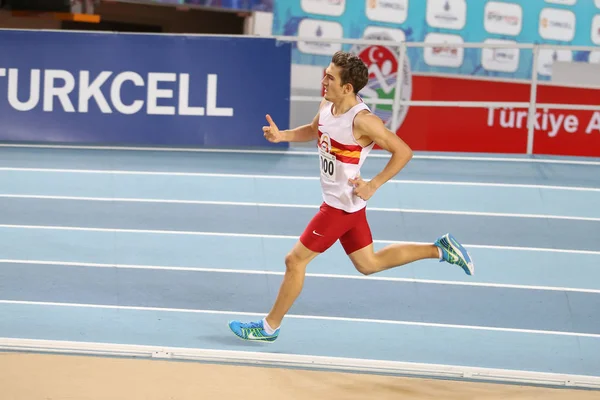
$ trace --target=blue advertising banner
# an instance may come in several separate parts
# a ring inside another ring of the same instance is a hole
[[[274,12],[273,35],[310,37],[391,39],[412,42],[440,43],[442,45],[426,49],[410,49],[408,53],[411,71],[525,79],[531,79],[532,63],[532,51],[528,49],[460,49],[444,47],[443,43],[479,42],[502,43],[537,43],[586,46],[600,45],[600,0],[314,0],[280,0],[275,3]],[[325,66],[329,63],[331,54],[340,49],[353,50],[351,45],[327,44],[316,42],[293,43],[292,62],[296,64]],[[552,61],[576,61],[600,63],[600,46],[596,52],[580,52],[545,50],[540,53],[540,62],[537,70],[539,79],[550,80]]]
[[[261,127],[266,124],[265,115],[270,114],[280,127],[287,127],[289,121],[290,87],[290,46],[267,38],[207,36],[118,34],[53,31],[44,32],[0,30],[0,141],[77,143],[88,144],[189,146],[200,147],[286,147],[286,144],[271,144],[264,139]]]

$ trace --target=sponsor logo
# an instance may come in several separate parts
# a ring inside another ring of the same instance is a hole
[[[299,37],[311,37],[320,38],[341,39],[343,36],[343,30],[342,25],[336,22],[308,19],[304,19],[299,23],[298,34]],[[339,43],[322,42],[310,41],[298,41],[298,49],[304,53],[322,55],[332,55],[337,51],[341,50],[343,44]]]
[[[508,26],[514,27],[520,25],[520,19],[518,16],[505,14],[498,12],[492,11],[487,14],[486,18],[490,21],[502,23]]]
[[[331,139],[328,133],[324,132],[322,132],[322,134],[320,138],[319,139],[319,147],[325,152],[330,153],[331,151]]]
[[[366,0],[366,14],[369,19],[374,21],[394,23],[402,23],[406,21],[408,9],[408,0]]]
[[[376,115],[380,117],[384,123],[391,131],[396,132],[401,125],[408,111],[408,106],[402,105],[398,107],[397,121],[396,125],[392,125],[393,119],[393,110],[392,105],[370,104],[368,99],[384,100],[382,99],[393,100],[396,94],[396,85],[400,69],[402,74],[400,101],[411,99],[412,87],[412,77],[409,57],[405,53],[403,66],[399,68],[397,59],[398,55],[398,48],[381,45],[360,45],[352,48],[352,52],[360,57],[368,67],[369,73],[369,79],[367,85],[359,92],[364,101]],[[404,32],[394,29],[370,27],[365,30],[363,39],[370,40],[393,41],[404,40]]]
[[[424,58],[426,63],[431,66],[455,67],[459,67],[462,65],[464,57],[464,49],[460,47],[443,46],[447,43],[463,43],[462,37],[455,35],[433,33],[429,33],[425,38],[425,43],[434,43],[439,45],[431,47],[424,47]]]
[[[542,38],[551,40],[568,41],[573,40],[575,33],[575,15],[572,11],[546,8],[541,11],[539,21],[539,33]]]
[[[75,73],[60,69],[32,70],[0,68],[0,78],[7,77],[8,105],[18,111],[30,111],[40,107],[46,112],[64,111],[70,113],[88,113],[92,104],[105,114],[115,113],[129,115],[140,113],[151,115],[174,115],[230,117],[234,115],[234,108],[217,106],[218,78],[217,74],[208,74],[205,78],[207,83],[206,102],[202,105],[190,106],[190,75],[185,73],[171,73],[153,72],[141,75],[133,71],[125,71],[116,73],[112,71],[103,71],[96,75],[85,70]],[[122,92],[124,86],[132,85],[146,88],[144,98],[124,100]],[[30,93],[26,101],[16,93]],[[22,88],[23,83],[28,87]]]
[[[519,63],[519,49],[505,48],[484,48],[482,51],[482,60],[481,58],[482,66],[487,70],[501,72],[514,72],[518,69]],[[483,43],[502,44],[516,44],[516,41],[511,41],[495,39],[488,39]]]
[[[429,26],[437,28],[458,29],[463,29],[466,23],[466,14],[467,6],[465,0],[427,0],[427,6],[426,19]]]
[[[253,332],[249,332],[248,334],[248,338],[251,339],[259,339],[257,340],[265,339],[265,337],[263,336],[258,335],[258,336]]]
[[[322,15],[335,16],[340,16],[344,13],[345,9],[345,4],[346,0],[302,0],[301,3],[302,10],[307,13]]]
[[[516,36],[522,31],[523,11],[520,5],[511,3],[502,3],[491,1],[486,4],[484,14],[484,26],[487,32],[495,34],[499,34]]]

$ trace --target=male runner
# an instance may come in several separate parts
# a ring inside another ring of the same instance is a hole
[[[353,54],[341,51],[334,54],[322,82],[324,89],[324,98],[312,123],[290,130],[280,131],[270,116],[265,116],[270,125],[263,127],[264,137],[271,142],[302,142],[318,139],[320,177],[323,196],[323,203],[285,259],[286,271],[276,300],[268,315],[261,320],[245,323],[238,321],[229,321],[229,327],[239,337],[247,340],[273,342],[278,337],[282,320],[302,290],[307,264],[339,240],[356,269],[363,274],[368,275],[423,259],[436,259],[461,266],[467,275],[474,274],[474,266],[466,249],[450,234],[443,235],[430,245],[410,244],[393,244],[375,252],[369,225],[366,218],[366,203],[381,186],[399,172],[412,159],[412,150],[394,133],[387,129],[379,117],[373,114],[357,94],[368,83],[368,70],[362,60]],[[383,170],[369,181],[364,181],[360,176],[360,169],[367,156],[375,144],[391,153],[391,158]]]

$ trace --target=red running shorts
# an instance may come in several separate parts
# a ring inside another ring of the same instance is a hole
[[[373,242],[371,231],[366,218],[366,207],[354,213],[350,213],[330,206],[323,202],[318,211],[308,224],[300,238],[301,243],[310,250],[318,253],[322,253],[330,247],[339,239],[346,253],[350,254],[371,244]]]

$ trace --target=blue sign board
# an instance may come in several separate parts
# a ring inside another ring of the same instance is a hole
[[[289,120],[290,76],[290,45],[266,38],[208,36],[85,33],[62,31],[22,31],[0,30],[0,141],[51,142],[92,144],[230,147],[286,147],[286,144],[270,144],[264,139],[261,127],[266,124],[265,115],[270,114],[281,127],[287,127]]]

